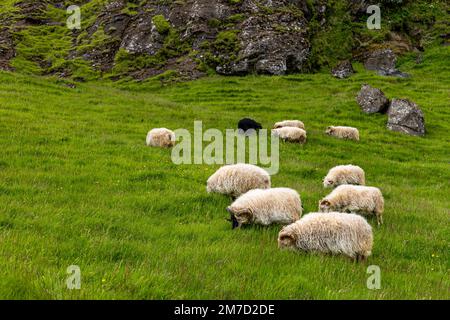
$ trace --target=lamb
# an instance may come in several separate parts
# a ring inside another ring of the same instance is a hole
[[[226,165],[218,169],[207,181],[207,193],[218,193],[232,196],[234,198],[239,196],[253,189],[267,189],[271,187],[271,182],[270,175],[263,169],[257,166],[249,164],[237,164],[233,165]]]
[[[373,236],[371,227],[364,218],[355,214],[348,214],[333,212],[328,214],[322,213],[311,213],[296,222],[285,227],[280,231],[278,239],[278,244],[281,249],[288,248],[308,252],[315,252],[337,254],[343,254],[358,261],[367,259],[370,256],[373,244]]]
[[[168,148],[172,147],[175,143],[175,133],[172,131],[166,128],[155,128],[148,132],[146,140],[146,144],[147,146],[158,147]]]
[[[383,221],[382,215],[384,210],[384,200],[381,192],[378,188],[372,187],[348,185],[340,185],[327,196],[319,202],[319,212],[326,212],[336,211],[341,212],[353,212],[365,215],[376,215],[378,225],[382,225]]]
[[[365,185],[365,173],[363,169],[358,166],[350,165],[341,165],[335,167],[330,170],[325,178],[324,177],[323,183],[324,187],[336,187],[340,185],[348,184],[357,185]]]
[[[326,131],[326,134],[337,137],[337,138],[353,140],[359,141],[360,140],[359,136],[359,132],[358,129],[352,127],[340,126],[329,126]]]
[[[296,127],[305,130],[305,126],[303,122],[298,120],[286,120],[284,121],[283,121],[275,123],[273,128],[276,129],[284,127]]]
[[[306,131],[302,129],[294,127],[283,127],[276,129],[272,129],[272,135],[280,138],[285,141],[293,142],[298,143],[305,143],[307,138]]]
[[[232,228],[240,227],[246,224],[258,224],[266,226],[272,224],[289,224],[299,219],[302,214],[302,205],[300,196],[295,190],[288,188],[275,188],[271,189],[259,189],[251,190],[241,196],[230,205],[227,209],[231,216]]]
[[[331,213],[310,213],[299,220],[283,228],[280,232],[278,238],[278,245],[280,249],[292,249],[307,252],[313,252],[329,254],[342,254],[357,261],[365,261],[371,254],[373,243],[373,237],[372,228],[364,218],[358,215],[333,212]]]

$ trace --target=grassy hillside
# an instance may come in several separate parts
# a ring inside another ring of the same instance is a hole
[[[169,298],[280,299],[448,299],[450,286],[449,161],[450,79],[449,46],[426,51],[423,64],[416,65],[412,55],[401,60],[401,70],[413,74],[410,79],[382,78],[357,67],[359,73],[347,80],[337,80],[325,73],[279,77],[213,77],[192,82],[161,86],[157,80],[136,84],[84,83],[71,90],[64,81],[0,72],[0,298],[75,299]],[[145,135],[153,127],[185,128],[192,130],[194,120],[203,120],[205,128],[234,128],[238,118],[252,116],[268,127],[278,120],[297,117],[306,123],[309,142],[304,146],[281,144],[281,170],[273,179],[273,185],[294,188],[301,193],[306,212],[317,211],[318,200],[329,192],[321,187],[321,179],[333,165],[352,163],[362,166],[366,171],[368,184],[380,187],[386,199],[385,224],[378,229],[373,219],[375,239],[374,251],[367,264],[355,264],[342,257],[307,255],[279,251],[276,241],[279,227],[261,228],[253,227],[232,231],[225,209],[230,199],[205,193],[205,181],[219,166],[171,164],[170,151],[144,147]],[[424,111],[428,131],[424,139],[387,131],[385,115],[363,115],[355,101],[356,94],[364,81],[380,88],[390,97],[407,97],[418,103]],[[360,143],[332,139],[322,132],[330,124],[357,126],[362,134]],[[82,274],[82,290],[66,290],[66,267],[79,264]],[[382,290],[366,289],[367,265],[379,265],[382,273]]]

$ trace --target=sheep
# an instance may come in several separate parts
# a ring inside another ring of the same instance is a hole
[[[233,165],[226,165],[218,169],[207,181],[207,193],[218,193],[228,195],[234,198],[239,196],[253,189],[267,189],[271,187],[271,182],[270,175],[263,169],[257,166],[249,164],[237,164]]]
[[[341,212],[353,212],[368,216],[372,215],[376,216],[378,225],[382,225],[383,221],[382,215],[384,210],[384,200],[381,192],[378,188],[372,187],[349,185],[340,185],[327,196],[319,202],[319,212],[326,212],[336,211]]]
[[[148,132],[146,140],[146,144],[147,146],[158,147],[169,148],[175,145],[175,133],[172,131],[166,128],[155,128]]]
[[[298,143],[305,143],[307,138],[306,131],[302,129],[294,127],[283,127],[276,129],[272,129],[272,135],[280,138],[285,141],[293,142]]]
[[[262,125],[254,120],[249,118],[243,118],[238,122],[238,126],[239,132],[246,134],[249,134],[260,129],[262,129]]]
[[[284,121],[283,121],[275,123],[273,128],[276,129],[284,127],[296,127],[305,130],[305,126],[303,122],[298,120],[286,120]]]
[[[301,219],[287,226],[283,227],[278,236],[278,245],[280,249],[290,249],[299,250],[305,252],[313,252],[335,254],[342,254],[356,261],[365,261],[371,254],[373,243],[373,237],[372,228],[364,218],[355,214],[348,214],[336,212],[330,213],[310,213],[306,215]]]
[[[359,133],[358,129],[352,127],[340,126],[329,126],[326,131],[326,134],[339,138],[359,141],[360,140]]]
[[[301,217],[303,211],[300,196],[295,190],[288,188],[274,188],[270,189],[257,189],[251,190],[242,195],[229,206],[227,210],[230,214],[230,220],[232,223],[232,228],[240,227],[246,224],[258,224],[266,226],[272,224],[289,224],[297,220]]]
[[[336,187],[340,185],[348,184],[357,185],[365,185],[365,173],[363,169],[358,166],[350,165],[342,165],[331,168],[323,181],[324,188],[331,187]]]

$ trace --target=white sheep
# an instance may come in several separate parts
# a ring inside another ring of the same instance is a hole
[[[249,164],[237,164],[233,165],[226,165],[218,169],[207,181],[207,193],[218,193],[232,196],[233,197],[237,197],[253,189],[266,189],[271,187],[271,182],[270,175],[263,169],[257,166]]]
[[[378,225],[382,225],[383,221],[382,215],[384,210],[384,200],[381,192],[378,188],[372,187],[349,185],[340,185],[319,202],[319,212],[326,212],[336,211],[341,212],[352,212],[370,216],[374,214],[377,218]]]
[[[300,197],[297,191],[289,188],[274,188],[272,189],[257,189],[251,190],[242,195],[229,206],[227,210],[230,214],[233,228],[248,224],[258,224],[266,226],[272,224],[289,224],[299,219],[302,214],[302,205]]]
[[[306,215],[301,219],[283,228],[280,232],[278,238],[278,246],[282,249],[293,249],[305,252],[313,252],[329,254],[342,254],[358,261],[365,261],[371,254],[373,243],[373,235],[371,227],[364,218],[358,215],[334,212],[330,213],[310,213]]]
[[[326,131],[326,134],[339,138],[359,141],[360,140],[359,133],[358,129],[356,128],[344,126],[329,126]]]
[[[363,169],[358,166],[350,165],[341,165],[333,168],[329,170],[328,174],[326,176],[323,180],[324,187],[336,187],[340,185],[348,184],[357,185],[365,185],[365,173]]]
[[[146,144],[147,146],[158,147],[168,148],[172,147],[175,143],[175,134],[173,131],[166,128],[155,128],[148,132],[146,140]]]
[[[298,120],[284,120],[286,121],[282,121],[275,123],[273,128],[276,129],[284,127],[296,127],[305,130],[305,126],[303,122]]]
[[[272,129],[272,136],[276,136],[285,141],[293,142],[298,143],[305,143],[307,138],[306,131],[302,129],[295,127],[283,127],[276,129]]]

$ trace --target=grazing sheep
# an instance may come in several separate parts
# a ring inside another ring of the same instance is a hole
[[[254,120],[249,118],[242,118],[238,123],[238,127],[239,131],[244,131],[242,132],[247,133],[248,130],[257,130],[262,129],[262,125]]]
[[[275,188],[271,189],[259,189],[251,190],[241,196],[230,205],[227,209],[231,216],[232,228],[240,227],[245,224],[258,224],[266,226],[272,224],[289,224],[299,219],[302,214],[302,205],[300,196],[295,190],[287,188]]]
[[[306,131],[302,129],[294,127],[283,127],[276,129],[272,129],[272,135],[280,138],[285,141],[293,142],[298,143],[305,143],[307,138]]]
[[[286,120],[284,121],[283,121],[275,123],[273,128],[276,129],[284,127],[296,127],[305,130],[305,126],[303,122],[298,120]]]
[[[329,126],[326,131],[326,134],[339,138],[359,141],[359,133],[358,129],[352,127],[340,126]]]
[[[278,244],[280,249],[294,249],[306,252],[313,252],[337,254],[342,254],[358,261],[365,261],[371,254],[373,243],[373,236],[371,227],[364,218],[355,214],[334,213],[312,213],[308,214],[301,219],[283,228],[280,232],[278,238]]]
[[[365,215],[376,215],[378,224],[379,225],[383,224],[382,214],[384,210],[384,200],[381,192],[378,188],[372,187],[348,185],[340,185],[327,196],[319,202],[319,211],[324,212],[338,211],[339,212],[353,212]]]
[[[324,187],[336,187],[340,185],[348,184],[355,185],[365,185],[365,174],[363,169],[358,166],[350,165],[341,165],[335,167],[330,170],[325,178],[324,177],[323,183]]]
[[[271,182],[270,175],[263,169],[254,165],[248,164],[237,164],[233,165],[227,165],[220,168],[207,180],[207,193],[218,193],[232,196],[233,198],[241,195],[252,189],[266,189],[271,187]]]
[[[148,132],[146,140],[146,144],[147,146],[158,147],[168,148],[173,146],[175,143],[175,133],[172,131],[168,129],[164,128],[155,128]]]

